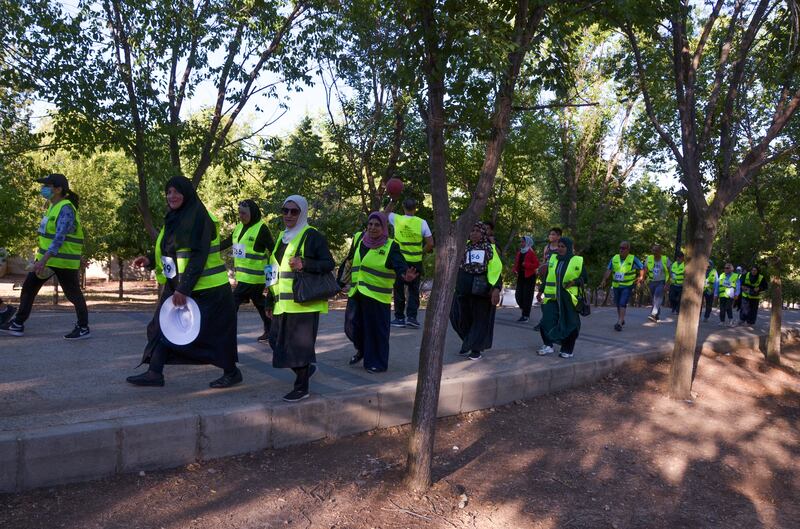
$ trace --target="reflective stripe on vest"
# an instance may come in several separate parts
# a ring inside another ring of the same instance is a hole
[[[747,272],[743,277],[742,286],[742,296],[749,299],[759,299],[761,294],[750,294],[749,289],[758,287],[762,283],[764,275],[759,274],[755,282],[753,284],[751,273]]]
[[[419,217],[394,214],[394,236],[407,263],[421,262],[423,257],[424,239],[422,235],[422,224],[423,220]]]
[[[557,266],[557,258],[555,254],[551,256],[548,266],[548,272],[545,284],[545,290],[543,303],[557,300],[558,294],[556,270]],[[580,277],[583,266],[583,257],[579,256],[573,256],[567,264],[567,268],[562,279],[562,285],[574,281]],[[579,287],[574,285],[566,289],[567,292],[570,296],[570,300],[574,307],[577,305]]]
[[[714,268],[707,273],[705,282],[704,291],[709,293],[713,293],[714,289],[714,285],[718,278],[718,273]]]
[[[234,244],[244,244],[245,248],[245,257],[242,258],[234,256],[235,276],[237,281],[243,283],[260,285],[264,283],[264,266],[266,258],[266,249],[262,252],[256,252],[254,248],[256,239],[263,224],[263,220],[260,220],[245,231],[244,235],[240,238],[244,225],[240,222],[233,231],[232,238]]]
[[[733,298],[735,295],[736,284],[739,279],[739,275],[735,273],[729,274],[722,274],[719,279],[719,298]]]
[[[52,268],[71,269],[79,269],[82,255],[84,236],[77,208],[66,198],[56,203],[51,205],[42,221],[44,225],[44,232],[40,226],[36,256],[37,260],[41,259],[47,251],[56,233],[56,227],[58,216],[62,208],[66,206],[71,206],[75,214],[75,232],[65,237],[65,240],[59,249],[58,254],[49,258],[46,265]]]
[[[216,233],[214,238],[211,242],[208,255],[202,272],[193,288],[193,292],[228,284],[228,275],[219,249],[220,245],[220,234],[218,221],[214,215],[209,212],[209,216],[214,224]],[[180,281],[180,276],[185,270],[191,255],[191,250],[186,248],[181,248],[176,251],[176,257],[177,275],[176,280]],[[163,227],[157,239],[155,254],[157,263],[156,272],[157,281],[159,279],[159,275],[164,273],[160,271],[161,259],[161,241],[163,237],[164,229]]]
[[[158,235],[156,240],[155,263],[155,276],[158,284],[163,285],[167,283],[167,279],[163,272],[163,265],[161,259],[161,253],[160,249],[161,243],[164,233],[164,229],[162,228]]]
[[[685,267],[685,263],[681,263],[677,262],[672,263],[670,273],[671,271],[671,281],[673,285],[678,286],[682,286],[684,279]]]
[[[624,272],[624,280],[620,281],[612,280],[612,287],[616,288],[619,287],[631,286],[635,282],[637,271],[633,268],[634,262],[634,256],[631,254],[628,255],[624,262],[621,262],[620,254],[616,254],[612,260],[612,272],[616,273],[620,272]]]
[[[352,265],[351,288],[348,293],[349,298],[357,292],[387,305],[392,302],[393,287],[396,275],[393,270],[385,266],[393,240],[389,238],[383,246],[368,250],[362,260],[360,249],[361,238],[356,239],[356,245]]]
[[[276,240],[276,245],[270,256],[270,264],[278,268],[278,280],[270,289],[275,300],[273,311],[275,315],[286,313],[306,313],[315,312],[328,313],[328,301],[326,300],[298,303],[294,301],[292,286],[295,275],[289,264],[289,260],[296,255],[304,256],[304,247],[298,252],[298,244],[307,230],[314,229],[308,225],[287,244],[280,263],[275,259],[275,253],[281,243],[284,231],[280,233]]]
[[[654,255],[648,255],[646,259],[647,273],[647,280],[652,281],[654,276],[653,272],[655,261]],[[665,280],[667,275],[668,270],[667,263],[668,259],[663,254],[661,257],[662,268],[662,272],[664,276]]]

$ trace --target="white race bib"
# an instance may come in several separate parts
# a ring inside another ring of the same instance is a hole
[[[237,243],[232,245],[232,257],[241,259],[246,257],[246,252],[245,245]]]
[[[265,286],[270,287],[276,284],[278,280],[278,267],[271,264],[269,264],[264,267],[265,282]]]
[[[471,264],[482,264],[485,262],[485,258],[486,250],[471,250],[467,252],[466,259],[466,263]]]
[[[726,294],[729,297],[734,297],[735,291],[736,290],[732,287],[725,288]]]
[[[625,280],[625,273],[623,272],[614,272],[614,281],[620,282]]]
[[[163,273],[167,278],[172,279],[176,277],[177,273],[177,269],[176,265],[174,261],[171,257],[167,256],[161,256],[162,269]]]

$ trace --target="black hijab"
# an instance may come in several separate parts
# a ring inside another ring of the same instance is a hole
[[[164,236],[162,240],[162,253],[172,253],[180,248],[200,249],[203,233],[207,223],[211,224],[211,220],[204,205],[198,196],[190,180],[185,177],[177,176],[170,179],[165,186],[165,195],[169,188],[173,188],[184,196],[184,201],[180,208],[176,210],[169,209],[165,216],[164,231]],[[213,224],[211,228],[212,240],[215,236]]]
[[[243,226],[243,232],[261,220],[262,216],[260,209],[255,201],[251,199],[245,199],[239,203],[239,207],[248,207],[250,214],[250,221]]]
[[[557,241],[565,245],[567,249],[564,255],[557,254],[557,259],[560,261],[564,260],[568,262],[574,255],[574,245],[572,240],[568,237],[562,237]]]

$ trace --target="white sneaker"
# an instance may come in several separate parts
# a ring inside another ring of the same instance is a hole
[[[555,352],[552,346],[544,345],[538,349],[537,354],[541,356],[552,354]]]
[[[736,322],[733,320],[729,320],[728,326],[731,327],[732,327],[736,326]]]

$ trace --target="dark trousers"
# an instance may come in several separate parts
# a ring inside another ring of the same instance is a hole
[[[711,292],[703,291],[703,300],[705,304],[704,319],[708,319],[712,311],[713,305],[713,300],[714,298],[713,291]]]
[[[412,281],[407,283],[403,279],[399,278],[395,280],[393,292],[394,308],[395,317],[398,319],[409,318],[417,319],[418,310],[420,302],[420,284],[423,273],[422,262],[417,263],[409,263],[409,266],[414,266],[420,275]],[[405,290],[407,286],[408,292],[407,307],[406,304],[406,295]]]
[[[252,301],[261,318],[263,323],[264,332],[268,333],[270,329],[271,320],[267,315],[265,309],[265,304],[266,298],[264,294],[264,284],[258,284],[238,283],[233,292],[233,297],[237,313],[241,305]]]
[[[756,298],[746,298],[742,296],[741,299],[741,309],[740,320],[752,325],[756,323],[757,315],[760,299]]]
[[[294,385],[294,390],[299,390],[308,393],[309,389],[309,385],[310,365],[305,365],[307,366],[296,368],[291,368],[296,375],[296,379]]]
[[[579,330],[577,327],[575,330],[562,340],[561,348],[561,352],[570,352],[570,353],[574,351],[574,346],[579,335]],[[540,327],[540,334],[542,338],[544,344],[551,347],[554,345],[554,342],[548,338],[543,328]]]
[[[682,294],[683,285],[670,285],[669,294],[669,299],[672,313],[679,314],[680,305]]]
[[[346,334],[352,341],[357,351],[363,353],[364,368],[374,368],[384,372],[388,367],[390,326],[390,308],[388,304],[383,303],[357,292],[348,299],[345,328]]]
[[[522,312],[521,316],[528,318],[530,317],[531,309],[534,296],[535,283],[537,278],[536,274],[533,274],[530,278],[518,277],[515,294],[515,299]]]
[[[74,305],[77,316],[77,324],[82,327],[88,326],[88,311],[85,299],[80,288],[80,275],[79,270],[52,268],[67,299]],[[33,272],[29,272],[23,283],[18,311],[14,319],[17,323],[22,324],[28,319],[36,296],[46,281],[38,278]]]
[[[733,304],[733,298],[721,298],[720,296],[719,300],[720,316],[720,321],[723,322],[726,320],[726,315],[729,320],[733,320],[733,310],[732,312]]]

